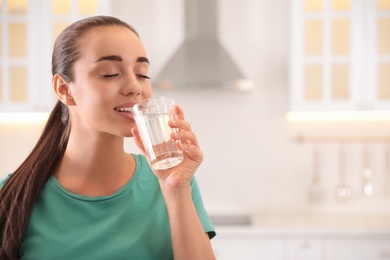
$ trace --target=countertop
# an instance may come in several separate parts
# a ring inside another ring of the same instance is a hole
[[[255,238],[268,237],[300,237],[304,236],[340,238],[352,238],[366,237],[390,239],[390,216],[388,215],[309,215],[290,214],[274,215],[268,215],[265,214],[253,217],[241,215],[211,216],[216,229],[218,236],[226,238],[251,237]]]

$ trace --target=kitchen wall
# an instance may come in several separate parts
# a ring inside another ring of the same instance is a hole
[[[215,89],[203,90],[180,90],[168,92],[156,92],[154,94],[171,95],[184,107],[187,116],[198,136],[206,157],[203,165],[197,175],[202,188],[206,205],[214,212],[242,212],[262,209],[279,203],[263,201],[268,196],[267,191],[271,181],[283,186],[287,179],[291,177],[288,152],[290,144],[287,135],[284,114],[288,109],[288,69],[287,65],[288,57],[288,14],[284,1],[228,1],[220,1],[220,35],[223,43],[246,75],[256,83],[255,89],[247,93]],[[182,1],[173,1],[169,6],[159,1],[150,0],[140,3],[136,1],[116,1],[113,6],[113,13],[131,23],[138,29],[152,60],[151,75],[155,74],[172,54],[183,38],[182,11]],[[270,32],[269,27],[275,28]]]
[[[384,154],[387,147],[383,142],[368,144],[374,167],[373,183],[375,191],[371,198],[363,198],[361,190],[361,173],[363,166],[361,156],[366,145],[357,142],[346,145],[347,155],[347,180],[352,189],[352,197],[347,201],[341,202],[335,198],[335,191],[339,181],[339,144],[335,142],[326,143],[319,146],[320,151],[322,199],[316,202],[311,201],[307,194],[313,172],[313,144],[296,142],[291,133],[291,127],[286,121],[284,117],[289,108],[288,70],[289,54],[289,8],[288,1],[245,0],[241,1],[220,1],[220,37],[223,43],[245,74],[255,82],[255,89],[247,93],[217,90],[180,90],[168,92],[155,91],[155,95],[159,94],[172,96],[184,107],[187,116],[199,138],[206,157],[204,163],[197,174],[203,193],[206,206],[214,213],[229,213],[246,212],[264,217],[269,214],[289,213],[294,215],[323,213],[322,214],[350,215],[366,213],[390,214],[390,196],[386,196],[386,185],[390,185],[389,181],[383,182],[386,178]],[[135,26],[140,32],[152,61],[151,76],[156,73],[177,48],[183,36],[182,13],[182,1],[175,0],[168,6],[165,1],[149,0],[142,3],[135,1],[116,1],[113,6],[113,12]]]
[[[250,214],[259,217],[260,221],[269,221],[268,216],[285,221],[284,216],[299,221],[300,216],[328,216],[338,218],[344,216],[365,216],[390,226],[389,220],[379,218],[390,215],[390,196],[386,189],[390,184],[386,176],[390,175],[385,169],[385,154],[388,144],[380,142],[369,144],[370,155],[373,160],[373,194],[369,199],[363,196],[361,190],[362,153],[365,146],[357,141],[346,145],[347,155],[347,180],[352,189],[352,196],[346,201],[336,200],[335,193],[338,182],[339,145],[336,141],[319,145],[320,153],[321,199],[312,202],[307,195],[313,172],[313,144],[296,141],[292,135],[291,126],[285,121],[285,115],[289,108],[288,70],[289,54],[289,1],[281,0],[268,1],[262,0],[220,1],[220,38],[244,73],[255,82],[255,88],[248,92],[227,91],[218,89],[155,91],[154,95],[170,95],[184,108],[186,116],[198,138],[205,155],[205,160],[196,175],[203,195],[205,205],[211,214]],[[147,50],[151,61],[150,76],[156,75],[178,46],[183,38],[182,10],[183,4],[181,0],[162,1],[158,0],[115,0],[112,5],[113,15],[126,20],[138,30]],[[21,127],[6,126],[0,127],[0,175],[13,171],[32,147],[38,136],[41,125]],[[126,150],[138,152],[131,140],[126,140]]]

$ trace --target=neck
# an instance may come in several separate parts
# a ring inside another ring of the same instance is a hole
[[[124,143],[124,138],[106,134],[86,135],[77,135],[77,133],[71,133],[65,154],[55,175],[59,182],[68,190],[75,193],[86,195],[110,195],[124,185],[131,178],[135,166],[135,162],[131,155],[126,154],[123,147]]]

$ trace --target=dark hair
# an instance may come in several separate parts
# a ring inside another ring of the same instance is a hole
[[[45,127],[37,143],[30,154],[15,172],[8,179],[0,191],[0,259],[17,259],[24,235],[35,203],[39,196],[42,189],[49,178],[56,170],[64,154],[69,138],[71,124],[67,106],[58,100],[49,117]],[[108,16],[94,16],[76,22],[64,29],[55,42],[52,57],[52,75],[60,74],[68,83],[74,81],[74,73],[73,68],[80,55],[78,41],[85,32],[96,27],[113,25],[126,27],[138,36],[137,32],[130,26],[126,23],[116,18]]]

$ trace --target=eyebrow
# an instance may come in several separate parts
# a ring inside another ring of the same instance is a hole
[[[145,62],[149,64],[150,64],[149,59],[145,57],[138,57],[137,60],[137,62]]]
[[[106,61],[106,60],[111,61],[118,61],[122,62],[123,61],[122,57],[121,57],[117,55],[110,55],[108,56],[103,56],[96,60],[95,62]]]
[[[109,60],[107,61],[118,61],[122,62],[123,60],[121,56],[115,55],[111,55],[107,56],[103,56],[96,60],[95,62],[105,61]],[[148,58],[142,56],[137,58],[137,62],[145,62],[149,64],[150,63]]]

